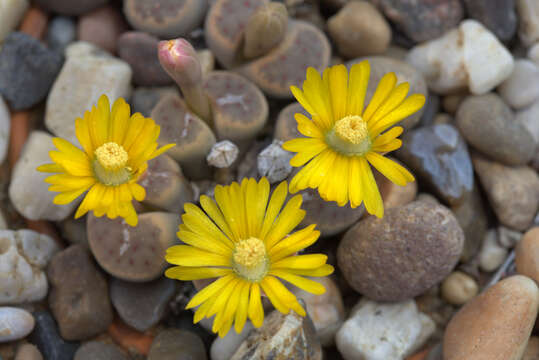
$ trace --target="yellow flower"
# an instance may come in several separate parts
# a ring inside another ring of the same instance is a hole
[[[82,150],[62,138],[54,138],[53,142],[58,151],[50,151],[49,155],[53,163],[40,166],[37,170],[44,172],[57,173],[46,178],[45,182],[51,184],[48,190],[61,193],[56,195],[53,202],[60,205],[68,204],[88,190],[74,217],[79,218],[92,209],[95,216],[99,217],[105,214],[110,218],[123,217],[130,226],[137,226],[138,219],[131,199],[142,201],[145,197],[145,189],[136,182],[147,168],[147,161],[158,156],[176,144],[169,144],[158,149],[157,139],[161,129],[151,118],[144,118],[139,112],[130,116],[130,107],[122,98],[116,100],[111,110],[107,96],[103,95],[98,100],[97,107],[93,107],[91,112],[86,111],[83,118],[75,119],[76,135],[83,149]]]
[[[194,315],[194,323],[216,314],[212,330],[223,337],[233,324],[238,334],[242,329],[248,317],[256,328],[263,324],[264,312],[261,301],[261,290],[267,295],[276,309],[285,314],[292,310],[305,317],[305,311],[291,292],[281,283],[280,278],[306,291],[316,294],[323,294],[326,290],[321,284],[301,276],[327,276],[333,272],[333,266],[326,264],[327,256],[321,254],[293,255],[317,241],[320,233],[312,225],[288,235],[304,218],[306,212],[300,208],[302,201],[301,195],[293,196],[283,208],[288,192],[286,181],[279,184],[269,199],[270,187],[266,177],[257,182],[253,178],[244,180],[239,184],[235,182],[228,186],[216,186],[215,191],[215,201],[206,196],[199,198],[202,209],[192,204],[185,204],[185,213],[182,217],[183,223],[179,228],[178,236],[186,245],[173,246],[167,250],[166,259],[169,263],[176,265],[165,272],[166,277],[182,280],[193,280],[211,278],[219,278],[197,293],[187,305],[187,309],[199,306]]]
[[[289,161],[293,167],[305,166],[295,175],[290,184],[290,191],[294,193],[305,188],[317,188],[321,197],[327,201],[336,201],[340,207],[349,202],[352,207],[357,207],[364,201],[367,211],[379,217],[383,216],[383,203],[369,163],[394,183],[403,186],[408,182],[414,181],[414,177],[402,166],[382,156],[385,153],[398,149],[402,141],[396,138],[403,132],[402,127],[394,127],[387,131],[390,127],[417,111],[424,105],[425,99],[423,95],[414,94],[406,98],[409,88],[409,83],[402,83],[396,86],[397,78],[394,73],[384,74],[368,106],[364,109],[364,104],[370,72],[370,66],[367,60],[352,66],[349,77],[345,65],[339,65],[326,69],[321,77],[313,67],[307,70],[306,80],[303,84],[303,91],[296,87],[290,87],[294,96],[312,117],[312,120],[301,114],[295,114],[299,132],[308,137],[291,140],[282,145],[285,150],[298,153]]]

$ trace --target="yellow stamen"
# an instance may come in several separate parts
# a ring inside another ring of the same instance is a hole
[[[348,141],[353,144],[359,144],[363,142],[368,136],[368,132],[367,123],[359,116],[350,115],[352,116],[347,116],[339,120],[335,123],[334,128],[335,134],[343,140]]]
[[[95,150],[95,153],[97,160],[102,167],[107,170],[117,170],[123,168],[126,164],[128,160],[128,154],[121,145],[114,142],[109,142],[102,145]]]
[[[249,281],[259,281],[267,273],[268,267],[268,260],[264,243],[259,238],[250,237],[250,238],[239,241],[236,245],[233,255],[234,268],[237,274]]]

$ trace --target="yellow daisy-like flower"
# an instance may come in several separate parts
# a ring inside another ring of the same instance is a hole
[[[368,60],[352,65],[349,78],[347,68],[342,64],[324,70],[322,78],[314,68],[308,68],[302,91],[298,87],[291,86],[292,94],[312,117],[312,120],[301,114],[295,114],[299,132],[308,137],[289,140],[282,145],[285,150],[298,153],[289,161],[293,167],[305,166],[295,175],[290,184],[291,193],[307,188],[317,188],[321,197],[327,201],[336,201],[340,207],[349,202],[352,207],[358,207],[363,201],[368,212],[379,217],[383,216],[383,203],[369,163],[394,183],[403,186],[408,182],[414,181],[414,177],[405,168],[383,156],[384,153],[398,149],[402,143],[397,137],[403,132],[403,127],[394,127],[387,131],[393,125],[419,110],[425,104],[425,97],[417,93],[405,98],[410,88],[408,83],[397,84],[397,76],[393,73],[384,74],[368,106],[364,110],[364,104],[370,72]]]
[[[300,208],[302,201],[301,195],[293,196],[283,208],[288,192],[287,182],[280,183],[270,197],[270,185],[265,177],[258,182],[252,179],[245,179],[239,184],[235,182],[228,186],[216,186],[215,191],[215,201],[206,196],[199,198],[202,209],[192,204],[187,204],[177,236],[187,245],[173,246],[167,250],[166,260],[175,266],[164,272],[167,277],[186,281],[210,278],[219,278],[197,293],[187,305],[187,309],[199,306],[194,315],[194,323],[216,314],[212,330],[223,337],[234,323],[235,331],[240,333],[248,317],[256,328],[263,324],[264,312],[261,301],[261,290],[266,294],[276,309],[285,314],[292,310],[304,317],[306,313],[294,295],[281,283],[280,278],[306,291],[316,294],[323,294],[326,290],[321,284],[301,276],[327,276],[333,272],[333,266],[326,264],[327,256],[322,254],[293,255],[317,241],[320,233],[314,230],[314,224],[288,235],[305,217],[305,211]]]
[[[157,141],[161,128],[150,118],[145,118],[140,113],[130,114],[130,106],[121,98],[115,101],[111,110],[107,96],[103,95],[98,99],[97,107],[93,107],[91,112],[86,111],[83,118],[77,118],[75,122],[77,138],[82,146],[82,150],[62,138],[54,138],[53,142],[58,151],[50,151],[49,155],[53,163],[40,166],[37,170],[44,172],[57,173],[46,178],[45,182],[51,184],[48,190],[61,193],[56,195],[53,202],[60,205],[68,204],[84,193],[88,191],[76,212],[75,218],[79,218],[92,209],[95,216],[99,217],[105,214],[110,218],[123,217],[130,226],[137,226],[138,218],[132,203],[133,198],[140,202],[146,197],[145,189],[136,182],[147,168],[147,161],[158,156],[176,144],[169,144],[158,149]]]

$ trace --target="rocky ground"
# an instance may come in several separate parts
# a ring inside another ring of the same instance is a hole
[[[539,3],[535,0],[393,0],[284,0],[286,10],[266,24],[261,9],[267,0],[5,0],[0,3],[0,360],[249,359],[273,358],[371,360],[530,360],[539,358],[539,331],[535,323],[539,306],[539,60]],[[208,322],[192,325],[193,312],[183,309],[200,285],[163,278],[165,249],[178,242],[175,235],[183,205],[211,192],[214,186],[250,176],[267,176],[272,184],[294,175],[281,142],[299,136],[292,114],[303,111],[293,99],[288,86],[302,84],[308,65],[321,69],[335,63],[351,64],[369,58],[372,67],[368,97],[383,74],[393,70],[401,81],[410,81],[411,91],[428,96],[424,109],[404,120],[403,146],[391,155],[412,171],[418,180],[402,188],[377,175],[387,214],[380,221],[365,214],[363,207],[354,210],[322,201],[314,191],[304,191],[305,224],[317,223],[323,237],[307,251],[326,253],[337,272],[321,281],[328,291],[320,297],[296,290],[307,306],[309,318],[279,314],[267,303],[264,327],[216,338]],[[150,163],[142,184],[148,191],[136,229],[118,221],[90,216],[73,220],[76,204],[56,206],[37,166],[49,161],[53,135],[75,142],[74,119],[90,108],[101,94],[129,99],[132,109],[152,118],[162,127],[160,143],[176,142],[178,146]],[[197,50],[204,74],[204,88],[214,115],[211,127],[190,111],[171,77],[161,68],[157,55],[158,40],[186,37]]]

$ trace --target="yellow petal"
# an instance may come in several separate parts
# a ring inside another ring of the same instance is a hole
[[[368,161],[381,173],[394,183],[401,186],[405,186],[407,182],[413,181],[414,179],[413,175],[401,165],[374,152],[371,152],[366,155]]]
[[[316,112],[310,104],[308,100],[306,98],[304,94],[300,89],[295,86],[291,86],[290,88],[293,95],[296,99],[303,107],[307,112],[311,114],[311,115],[316,114]]]
[[[235,288],[243,281],[236,277],[219,292],[216,296],[217,297],[212,307],[208,312],[206,316],[209,317],[213,316],[215,314],[222,313],[225,309],[225,307],[230,297],[233,296]]]
[[[88,156],[92,156],[95,150],[90,135],[88,127],[88,114],[83,118],[77,118],[75,121],[75,128],[76,136],[79,142],[87,154]]]
[[[249,300],[249,296],[251,285],[249,282],[243,282],[242,287],[238,292],[239,296],[239,302],[234,322],[235,326],[235,330],[238,335],[242,331],[246,321],[247,317]]]
[[[331,67],[329,73],[329,89],[331,96],[331,102],[333,111],[333,115],[335,119],[340,119],[346,116],[347,107],[348,87],[348,74],[346,66],[339,64]]]
[[[350,73],[347,107],[347,115],[361,115],[363,111],[366,93],[370,74],[370,65],[368,61],[364,60],[351,66]]]
[[[231,281],[235,279],[235,275],[229,274],[223,277],[222,277],[211,283],[197,293],[190,301],[186,306],[186,310],[187,309],[193,308],[201,304],[207,300],[211,297],[221,292],[221,290],[231,283]]]
[[[146,190],[140,185],[136,183],[133,183],[129,185],[129,188],[133,197],[138,201],[143,201],[146,195]]]
[[[213,238],[220,241],[224,244],[230,248],[234,247],[232,243],[223,233],[207,216],[202,210],[195,205],[190,203],[184,205],[185,214],[182,217],[183,222],[193,229],[194,232]]]
[[[65,170],[61,165],[54,163],[50,164],[44,164],[37,167],[36,170],[42,172],[57,173],[61,173],[65,172]]]
[[[306,313],[302,306],[298,302],[296,296],[289,291],[279,280],[272,276],[266,276],[261,283],[262,287],[267,294],[271,301],[278,310],[285,314],[289,312],[289,309],[293,309],[297,313],[302,316],[306,316]]]
[[[329,90],[322,80],[317,70],[311,67],[307,69],[306,79],[303,84],[303,92],[305,97],[314,110],[313,119],[323,131],[327,131],[333,125],[333,116],[331,106]]]
[[[214,221],[221,231],[223,231],[229,239],[235,239],[235,238],[226,221],[221,211],[218,207],[214,200],[210,199],[207,195],[202,195],[200,198],[200,203],[202,207],[209,217]]]
[[[216,299],[216,296],[212,296],[202,303],[195,312],[195,314],[193,318],[193,323],[195,324],[202,320],[206,315],[209,310],[213,305]]]
[[[93,172],[92,172],[88,158],[84,154],[85,159],[76,158],[59,151],[50,151],[49,155],[53,161],[61,165],[66,172],[72,175],[85,177],[86,176],[93,176]],[[81,151],[82,155],[84,153]]]
[[[397,81],[396,75],[392,72],[391,72],[384,75],[380,81],[373,96],[368,105],[365,111],[362,116],[365,121],[369,122],[371,117],[376,111],[380,106],[387,98],[393,90]]]
[[[64,205],[69,203],[73,201],[77,198],[88,189],[86,188],[82,188],[80,189],[74,190],[66,192],[63,192],[55,196],[53,200],[53,203],[59,205]]]
[[[323,151],[328,148],[326,143],[318,139],[310,139],[299,138],[297,139],[289,140],[283,144],[283,149],[294,152],[298,153],[290,160],[290,164],[295,167],[299,167],[303,165]],[[296,148],[296,150],[288,150],[288,148]],[[300,141],[302,140],[308,140],[306,141]]]
[[[294,254],[299,251],[308,247],[316,242],[320,234],[320,231],[312,231],[312,228],[311,231],[305,235],[300,238],[295,239],[291,239],[296,233],[292,235],[281,241],[278,245],[282,245],[280,244],[283,243],[282,248],[278,251],[273,252],[273,255],[270,255],[272,262],[278,261],[286,257]]]
[[[107,96],[103,94],[100,97],[97,104],[96,115],[96,119],[94,124],[95,128],[95,132],[96,138],[98,144],[102,144],[108,141],[109,137],[110,119],[110,105],[109,100]]]
[[[171,143],[163,146],[160,148],[156,150],[149,156],[148,160],[150,160],[159,156],[167,151],[172,148],[176,146],[176,144],[175,143]]]
[[[299,132],[305,136],[313,138],[318,138],[322,139],[324,135],[314,122],[310,119],[309,119],[304,115],[300,113],[295,113],[294,117],[297,123],[297,128]]]
[[[205,251],[186,245],[175,245],[168,249],[165,257],[166,261],[172,264],[177,265],[197,267],[204,266],[230,266],[230,257],[226,257],[221,255]]]
[[[75,217],[76,219],[84,215],[90,210],[95,209],[98,205],[98,201],[104,192],[104,186],[98,183],[92,186],[84,198],[76,212]]]
[[[218,240],[214,239],[210,237],[202,236],[196,233],[189,231],[181,230],[177,233],[177,237],[185,243],[200,249],[213,253],[219,254],[225,256],[230,256],[232,253],[232,249],[228,247]]]
[[[303,290],[316,295],[320,295],[324,294],[326,290],[323,285],[317,282],[291,273],[283,270],[279,270],[270,270],[269,274],[279,277],[288,282]]]
[[[111,112],[111,127],[108,140],[119,144],[123,144],[130,116],[130,107],[123,98],[118,98],[114,103]]]
[[[372,128],[375,123],[384,117],[396,108],[403,102],[410,88],[409,84],[406,82],[400,84],[396,86],[388,97],[380,106],[375,112],[368,123],[368,126]]]
[[[264,239],[271,228],[273,224],[275,219],[279,213],[286,198],[288,191],[287,181],[282,181],[273,192],[267,208],[264,220],[261,231],[259,237],[260,239]]]
[[[373,175],[369,165],[368,164],[366,159],[364,157],[360,158],[359,157],[360,171],[362,175],[362,192],[364,196],[364,201],[367,212],[381,218],[384,212],[382,199]]]
[[[300,209],[302,202],[302,195],[296,195],[291,198],[285,206],[277,219],[266,236],[260,238],[265,241],[267,247],[270,248],[275,244],[282,239],[300,223],[305,216],[305,210]]]
[[[389,142],[389,143],[381,145],[377,145],[372,147],[371,150],[375,152],[381,153],[385,153],[393,151],[399,149],[402,145],[402,141],[399,139],[394,139]]]
[[[381,133],[398,122],[404,119],[417,111],[424,105],[425,101],[425,96],[418,94],[413,94],[406,99],[394,110],[378,121],[374,127],[370,128],[369,126],[369,133],[371,138],[375,138]]]
[[[139,113],[134,113],[131,117],[128,123],[127,130],[122,145],[127,152],[130,148],[146,123],[146,119]]]
[[[359,159],[355,158],[351,158],[349,162],[349,181],[348,179],[350,206],[353,208],[360,206],[363,200],[364,193],[363,195],[362,177],[360,164]]]
[[[327,276],[333,273],[334,271],[334,267],[328,264],[325,264],[320,267],[315,269],[287,269],[286,271],[293,274],[301,276],[322,277]]]
[[[232,273],[232,269],[228,268],[200,267],[191,267],[175,266],[170,268],[165,271],[165,276],[169,278],[174,279],[185,281],[213,278],[224,276]]]
[[[383,134],[379,135],[374,141],[373,143],[373,147],[384,145],[389,143],[396,138],[403,132],[403,128],[399,126],[396,126],[387,131]]]
[[[250,288],[250,292],[248,310],[248,315],[251,321],[255,328],[259,328],[263,324],[264,316],[264,310],[262,306],[260,295],[260,285],[257,283],[252,283]]]
[[[282,268],[293,269],[315,269],[325,264],[328,256],[321,254],[308,254],[306,255],[301,255],[288,257],[278,261],[272,264],[272,269],[278,269]]]
[[[233,206],[234,204],[230,199],[228,190],[223,186],[219,185],[214,188],[214,196],[218,206],[221,211],[228,226],[233,235],[231,239],[237,240],[241,239],[240,234],[239,224],[240,219]]]

